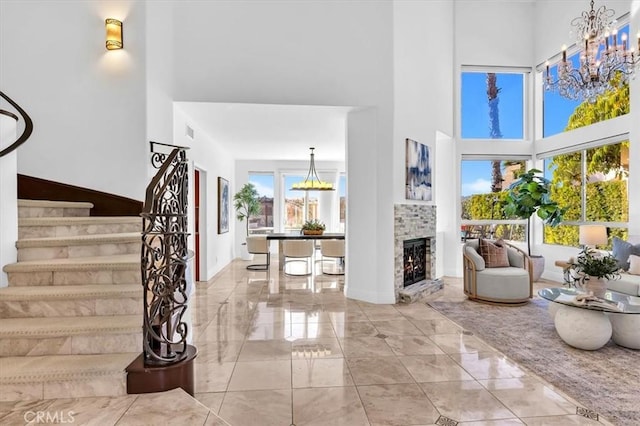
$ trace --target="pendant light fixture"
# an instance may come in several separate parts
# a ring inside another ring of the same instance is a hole
[[[314,153],[314,147],[310,147],[311,152],[310,155],[310,163],[309,170],[307,176],[304,181],[299,182],[293,184],[291,190],[310,191],[329,191],[334,190],[333,184],[328,182],[321,181],[318,176],[315,168]]]

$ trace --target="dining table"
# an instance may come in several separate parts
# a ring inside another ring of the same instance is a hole
[[[278,241],[279,270],[283,270],[284,266],[283,242],[286,240],[331,240],[336,239],[341,240],[345,239],[345,233],[325,233],[317,235],[306,235],[299,232],[290,232],[286,233],[273,233],[265,235],[268,241],[274,240]]]

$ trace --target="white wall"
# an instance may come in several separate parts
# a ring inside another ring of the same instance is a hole
[[[170,2],[146,2],[146,105],[147,111],[146,134],[147,140],[165,143],[173,143],[173,85],[174,69],[173,52],[174,42],[173,19],[174,5]]]
[[[18,237],[17,177],[17,151],[14,151],[0,158],[0,287],[4,287],[8,285],[8,277],[6,273],[1,271],[3,266],[17,261],[17,250],[15,244]],[[15,118],[4,115],[0,115],[0,151],[6,148],[17,140],[17,122]],[[13,112],[13,108],[9,108],[3,105],[0,107],[6,111]]]
[[[201,257],[200,281],[206,281],[210,279],[225,266],[233,260],[234,256],[233,247],[235,222],[230,216],[230,227],[229,232],[218,234],[218,177],[222,177],[232,183],[234,175],[234,160],[226,151],[222,142],[212,139],[201,130],[179,107],[175,105],[174,112],[174,143],[181,146],[188,146],[187,155],[190,161],[189,194],[189,208],[188,227],[191,234],[189,238],[189,248],[195,251],[195,239],[193,235],[195,219],[193,202],[195,193],[193,173],[195,167],[205,172],[201,176],[201,188],[205,190],[200,200],[201,218],[206,219],[201,222],[200,231]],[[193,140],[186,136],[184,130],[187,123],[195,130]],[[229,187],[231,194],[233,194],[233,187]]]
[[[145,102],[145,3],[133,1],[72,2],[68,1],[23,1],[3,0],[0,4],[0,88],[25,108],[34,120],[34,132],[30,140],[19,149],[18,172],[24,174],[113,193],[141,200],[146,183]],[[124,50],[110,51],[105,50],[105,31],[104,20],[107,16],[123,20]]]
[[[453,123],[454,99],[453,95],[454,61],[453,2],[445,1],[415,2],[416,1],[394,1],[394,203],[437,204],[437,227],[445,239],[443,254],[458,250],[454,244],[459,241],[459,234],[455,232],[455,221],[449,222],[457,203],[451,192],[455,190],[455,171],[453,141],[448,135],[453,135]],[[434,198],[430,203],[405,199],[405,138],[412,139],[429,146],[434,164]],[[444,256],[443,270],[435,271],[438,276],[455,274],[455,256]],[[442,135],[438,143],[438,134]]]

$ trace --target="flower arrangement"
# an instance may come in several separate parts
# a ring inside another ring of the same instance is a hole
[[[577,260],[570,259],[569,263],[576,273],[582,276],[580,281],[584,281],[589,280],[589,277],[600,279],[612,280],[620,278],[619,267],[616,258],[610,254],[602,255],[596,250],[588,248],[584,248],[578,256]]]
[[[307,220],[303,225],[301,229],[302,229],[303,234],[312,235],[319,235],[323,233],[325,229],[325,224],[315,219],[311,220]]]

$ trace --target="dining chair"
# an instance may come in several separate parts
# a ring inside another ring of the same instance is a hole
[[[302,276],[311,275],[313,272],[313,264],[312,259],[315,249],[313,240],[285,240],[283,243],[284,267],[283,268],[285,275],[298,275]],[[297,273],[287,270],[287,264],[294,262],[302,262],[302,259],[307,259],[303,261],[307,263],[306,273]],[[287,261],[287,258],[292,258],[293,260]]]
[[[344,240],[321,240],[321,257],[322,255],[321,263],[322,273],[329,275],[344,275],[345,242]],[[324,266],[324,257],[334,258],[335,270],[338,272],[326,272]]]
[[[262,254],[266,255],[266,263],[260,264],[251,264],[246,267],[246,269],[253,270],[268,270],[270,265],[270,257],[269,242],[266,238],[266,236],[248,236],[246,240],[247,248],[248,252],[255,255],[258,254],[258,255]]]

